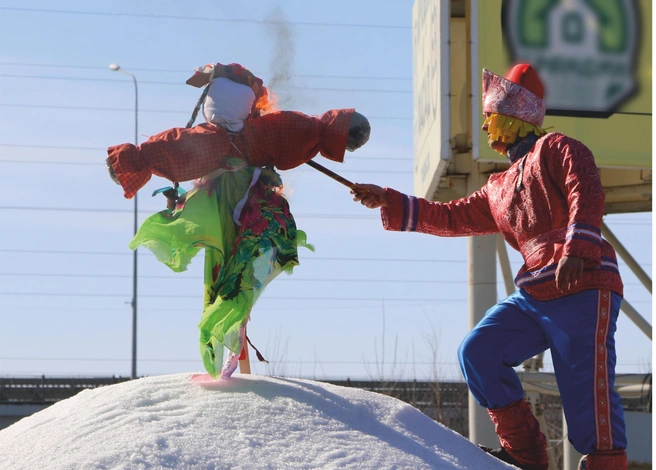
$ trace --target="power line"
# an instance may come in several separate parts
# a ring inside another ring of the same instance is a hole
[[[373,297],[369,298],[365,297],[319,297],[269,296],[261,296],[260,300],[281,300],[285,301],[290,300],[315,301],[365,301],[369,302],[374,301],[378,302],[383,300],[387,302],[394,302],[398,301],[407,302],[458,302],[467,301],[467,298],[391,298]],[[38,292],[0,292],[0,295],[15,296],[27,296],[32,297],[36,296],[59,297],[98,297],[125,298],[130,296],[121,294],[95,293],[68,293],[56,292],[52,293]],[[199,299],[198,295],[162,294],[140,294],[140,298],[190,298]]]
[[[285,277],[276,282],[334,282],[357,283],[407,283],[418,284],[416,283],[429,284],[441,283],[452,284],[463,283],[463,281],[447,280],[436,280],[382,279],[359,279],[337,278],[307,278]],[[132,275],[118,274],[73,274],[51,273],[0,273],[0,276],[33,277],[41,277],[60,278],[64,277],[73,278],[132,278]],[[143,279],[169,279],[179,281],[182,279],[198,281],[204,278],[200,276],[193,276],[183,277],[172,275],[166,276],[140,275],[139,277]]]
[[[46,306],[41,306],[37,307],[21,305],[20,306],[10,305],[0,305],[1,308],[20,310],[31,310],[64,311],[68,312],[73,311],[82,311],[126,312],[126,309],[114,308],[105,308],[93,306],[85,307],[53,307],[50,303]],[[366,310],[379,310],[381,306],[364,306],[360,305],[356,307],[335,306],[327,307],[313,306],[312,310],[348,311],[356,309],[359,311]],[[190,310],[202,312],[202,307],[185,307],[175,309],[159,308],[147,308],[139,309],[143,312],[156,312],[160,313],[167,312],[180,313],[181,310]],[[272,312],[307,311],[307,307],[286,307],[278,309],[267,306],[265,311]],[[129,303],[125,301],[126,307],[130,308]]]
[[[290,87],[283,87],[280,89],[285,89],[292,88],[296,90],[326,91],[335,92],[360,93],[378,93],[401,94],[412,94],[412,90],[369,89],[354,89],[298,86],[295,85]],[[118,79],[90,78],[80,77],[70,77],[50,76],[40,75],[36,76],[32,75],[8,74],[0,74],[0,78],[36,79],[41,80],[46,79],[76,81],[92,81],[103,82],[128,83],[124,80]],[[186,83],[159,81],[138,80],[140,84],[174,85],[179,86],[186,85]]]
[[[158,19],[168,19],[189,21],[212,22],[233,23],[272,24],[304,26],[341,27],[362,28],[381,29],[404,30],[411,30],[410,26],[395,25],[373,24],[338,23],[316,22],[297,22],[232,18],[218,18],[198,17],[175,15],[162,15],[138,13],[106,12],[98,12],[75,10],[64,10],[10,7],[0,7],[0,10],[23,12],[40,13],[68,14],[98,16],[128,17]]]
[[[467,282],[463,280],[433,280],[385,279],[356,279],[334,278],[310,278],[284,277],[275,282],[312,282],[316,283],[327,282],[362,283],[427,284],[466,284]],[[0,276],[21,277],[75,278],[106,278],[113,279],[126,278],[132,278],[132,275],[122,274],[73,274],[51,273],[4,273],[0,272]],[[198,281],[204,278],[201,276],[187,276],[185,277],[173,275],[166,276],[140,275],[140,279],[163,279],[174,280],[178,282],[182,280],[189,280]],[[642,283],[636,282],[622,282],[626,286],[633,285],[642,286]],[[504,281],[501,279],[497,280],[497,285],[503,285]]]
[[[285,300],[320,301],[358,301],[377,302],[381,301],[390,302],[462,302],[469,300],[466,298],[414,298],[366,297],[305,297],[283,296],[278,297],[272,296],[262,296],[260,300]],[[52,293],[40,292],[0,292],[0,295],[17,296],[27,296],[32,297],[36,296],[59,297],[95,297],[126,298],[130,295],[101,293],[68,293],[56,292]],[[192,298],[197,299],[198,295],[164,294],[139,294],[143,298]],[[651,300],[632,300],[632,303],[651,303]]]
[[[291,77],[310,78],[323,78],[336,79],[359,80],[384,80],[407,81],[411,81],[413,77],[392,77],[370,76],[356,76],[334,75],[312,74],[292,74]],[[25,67],[69,68],[101,70],[106,71],[108,66],[67,65],[61,64],[27,63],[11,62],[0,62],[0,65],[18,66]],[[137,72],[175,73],[180,73],[189,74],[194,71],[186,69],[161,69],[145,68],[126,66],[127,69]]]
[[[314,257],[313,255],[312,260],[333,261],[372,261],[395,262],[415,262],[419,263],[423,262],[438,263],[464,263],[466,260],[431,259],[423,259],[385,258],[367,258],[345,257]],[[0,249],[0,252],[5,252],[31,254],[72,254],[95,255],[107,255],[116,256],[127,255],[132,256],[132,252],[118,252],[96,251],[78,251],[56,250],[40,250],[4,249]],[[140,256],[153,256],[150,253],[142,252]]]
[[[0,107],[32,108],[39,109],[62,109],[73,110],[96,111],[129,112],[133,113],[135,108],[109,108],[97,107],[75,106],[53,105],[20,104],[16,103],[0,103]],[[164,113],[181,114],[190,115],[191,111],[156,109],[139,109],[139,113],[153,113],[160,114]],[[367,119],[372,120],[395,120],[410,121],[413,119],[409,117],[379,116],[367,116]]]
[[[41,160],[15,160],[1,159],[0,163],[17,164],[31,164],[54,165],[105,166],[105,164],[101,162],[88,162]],[[392,174],[396,175],[403,174],[412,174],[412,171],[398,171],[376,170],[357,170],[341,169],[340,172],[345,173],[374,174]],[[360,160],[404,161],[410,163],[410,159],[400,158],[368,157],[358,157],[354,158],[349,156],[349,159]]]
[[[63,357],[59,358],[45,357],[0,357],[0,360],[31,361],[59,361],[82,362],[127,362],[132,360],[129,358],[101,358],[75,357],[69,358]],[[275,364],[304,364],[313,365],[336,364],[356,364],[363,365],[372,364],[379,365],[378,361],[355,360],[345,361],[302,360],[274,360]],[[170,363],[176,362],[193,363],[198,363],[200,359],[171,359],[167,358],[161,359],[147,359],[138,359],[139,362]],[[407,361],[396,360],[393,364],[400,365],[433,365],[437,362],[431,361]],[[437,365],[459,365],[459,363],[454,361],[438,361]],[[644,366],[644,363],[618,363],[617,366]],[[392,365],[391,362],[386,361],[386,365]],[[547,363],[547,368],[553,365]]]
[[[74,212],[88,212],[111,213],[128,213],[132,214],[133,210],[121,209],[97,208],[72,208],[50,207],[7,206],[0,206],[0,210],[12,210],[35,211],[47,211],[51,212],[55,211]],[[305,218],[322,219],[346,219],[350,220],[367,219],[371,220],[378,219],[378,216],[363,215],[357,214],[302,214],[296,213],[294,218],[301,219]],[[141,213],[151,214],[162,211],[154,209],[144,209],[137,212]],[[386,172],[390,173],[394,172]]]
[[[29,148],[46,149],[53,149],[76,150],[88,150],[101,151],[105,151],[108,149],[105,147],[94,147],[72,146],[46,145],[22,144],[0,143],[0,146],[5,147]]]
[[[75,208],[23,206],[0,206],[0,210],[48,211],[78,212],[117,213],[128,213],[132,214],[133,210],[123,209],[99,208]],[[380,218],[375,215],[347,214],[326,214],[294,213],[295,217],[299,219],[307,219],[372,220]],[[651,222],[638,220],[632,221],[620,220],[609,222],[616,226],[652,226]],[[384,174],[408,174],[413,172],[391,171],[379,171],[375,170],[369,171],[347,170],[343,170],[342,173],[350,173],[371,174],[375,173]],[[144,214],[153,214],[162,210],[145,208],[137,212]],[[61,164],[100,165],[100,163],[70,162],[61,162]],[[15,161],[18,163],[27,163],[25,162]],[[6,161],[0,160],[0,164]],[[643,264],[652,264],[650,263],[640,263]]]
[[[337,257],[318,257],[313,256],[306,258],[306,260],[335,261],[341,262],[346,261],[377,262],[401,262],[424,263],[464,263],[468,261],[464,260],[430,259],[378,258]],[[0,252],[11,253],[34,254],[51,254],[98,255],[121,256],[133,256],[132,252],[83,251],[61,250],[50,250],[0,249]],[[152,256],[152,254],[145,252],[140,252],[139,256]],[[641,262],[640,264],[646,266],[651,266],[652,262]]]
[[[46,145],[18,144],[0,143],[0,147],[26,148],[45,149],[72,150],[78,150],[106,152],[108,147],[86,147],[68,146]],[[28,163],[58,164],[103,165],[101,162],[77,162],[56,161],[14,160],[10,160],[2,159],[0,162],[11,163],[19,163],[23,162]],[[402,157],[379,157],[367,155],[349,155],[348,160],[371,160],[394,161],[402,161],[408,163],[412,162],[412,158]]]

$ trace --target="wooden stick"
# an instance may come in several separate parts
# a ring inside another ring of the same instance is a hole
[[[315,169],[323,173],[331,178],[348,187],[351,189],[355,189],[355,185],[353,183],[337,174],[325,167],[317,163],[312,160],[305,162]]]
[[[242,350],[239,357],[243,354],[245,359],[239,359],[239,368],[241,374],[251,374],[250,360],[249,356],[248,347],[248,343],[246,339],[246,329],[244,326],[244,335],[242,343],[243,343]]]

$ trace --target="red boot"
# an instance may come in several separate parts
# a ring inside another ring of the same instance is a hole
[[[624,449],[617,449],[619,450],[605,451],[598,451],[583,457],[579,465],[580,470],[628,470],[628,464],[626,454]]]
[[[548,470],[548,458],[546,437],[540,431],[538,422],[532,412],[529,403],[521,399],[502,408],[488,409],[488,413],[495,426],[495,432],[499,437],[502,448],[506,451],[509,456],[519,463],[519,467],[523,470]]]

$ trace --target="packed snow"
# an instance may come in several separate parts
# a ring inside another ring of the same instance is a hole
[[[463,437],[434,421],[411,406],[397,399],[359,389],[342,387],[310,380],[237,374],[230,381],[215,381],[204,375],[186,373],[151,377],[83,391],[75,396],[57,403],[0,431],[0,468],[5,469],[262,469],[460,469],[490,470],[514,468],[487,455]]]

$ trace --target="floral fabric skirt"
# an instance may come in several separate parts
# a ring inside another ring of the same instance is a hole
[[[254,304],[268,283],[283,271],[290,273],[298,263],[297,246],[313,247],[307,244],[305,233],[297,229],[287,201],[281,194],[282,180],[274,170],[246,167],[233,171],[225,172],[214,179],[197,186],[181,197],[173,211],[167,209],[149,217],[143,223],[129,246],[133,249],[143,246],[151,250],[159,260],[177,272],[184,271],[200,249],[205,249],[204,286],[204,308],[200,324],[200,350],[203,363],[208,373],[214,377],[220,373],[223,360],[223,347],[238,355],[244,346],[240,328],[244,328]]]

